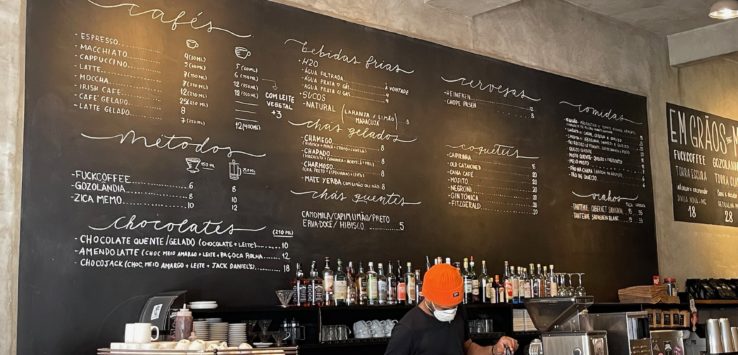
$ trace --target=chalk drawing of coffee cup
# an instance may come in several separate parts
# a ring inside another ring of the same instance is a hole
[[[251,57],[251,51],[246,48],[242,47],[235,47],[235,55],[240,59],[247,59],[250,55]]]
[[[187,166],[187,171],[191,173],[197,173],[201,170],[199,170],[199,166],[201,162],[201,159],[196,157],[187,157],[189,158],[185,158],[185,159]]]
[[[195,49],[199,47],[199,43],[196,41],[191,39],[187,39],[189,40],[186,40],[186,44],[189,49]]]

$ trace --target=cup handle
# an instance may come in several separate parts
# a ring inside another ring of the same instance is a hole
[[[152,326],[151,330],[152,329],[154,329],[156,333],[155,337],[150,340],[155,341],[159,339],[159,334],[160,336],[159,329],[157,326]]]

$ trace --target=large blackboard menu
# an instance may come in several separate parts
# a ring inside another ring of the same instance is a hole
[[[409,260],[420,266],[425,255],[486,258],[492,273],[501,273],[504,259],[518,265],[530,262],[555,263],[558,271],[585,272],[585,287],[601,301],[614,300],[618,288],[648,281],[657,268],[645,98],[264,1],[199,1],[33,0],[28,2],[26,97],[19,320],[19,353],[82,353],[122,337],[123,323],[133,321],[146,298],[162,291],[188,289],[190,299],[215,299],[223,306],[277,304],[274,290],[287,287],[298,260],[304,267],[327,256],[355,262]]]
[[[736,121],[708,113],[667,103],[667,115],[673,198],[674,218],[679,221],[718,225],[734,226],[738,225],[738,125]]]

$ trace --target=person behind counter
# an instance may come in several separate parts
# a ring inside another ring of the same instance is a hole
[[[407,313],[394,328],[385,355],[471,355],[484,354],[505,355],[507,350],[513,353],[519,345],[515,339],[508,337],[503,337],[493,346],[483,347],[473,342],[468,331],[466,315],[463,308],[459,310],[459,305],[462,301],[463,293],[463,283],[459,270],[448,264],[437,264],[430,268],[426,273],[423,280],[422,291],[425,298],[422,302]]]

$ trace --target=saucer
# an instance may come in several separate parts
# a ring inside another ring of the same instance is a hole
[[[257,342],[253,343],[253,345],[258,348],[264,348],[269,347],[274,344],[271,342]]]

